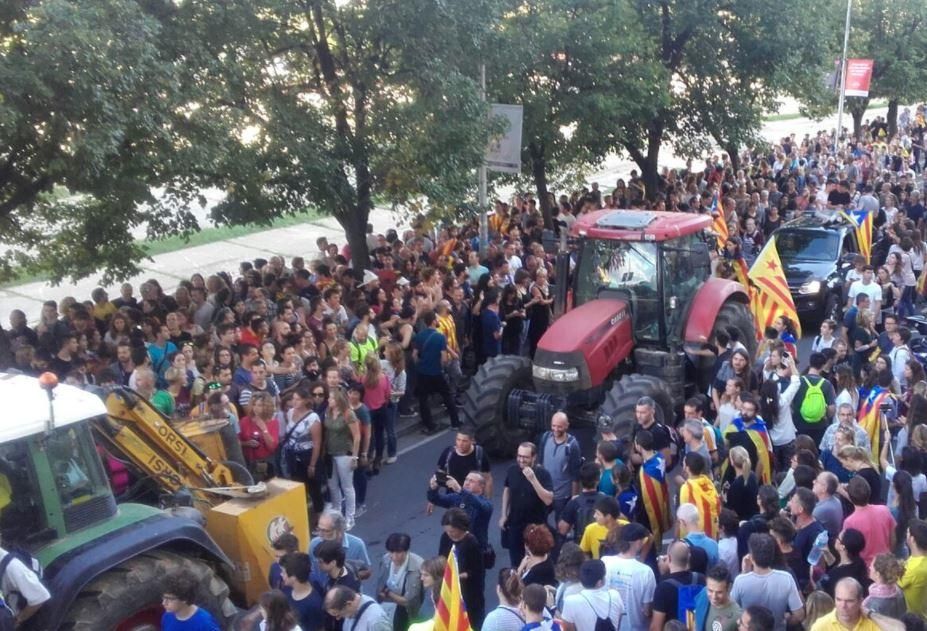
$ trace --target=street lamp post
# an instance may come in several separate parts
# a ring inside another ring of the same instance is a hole
[[[842,120],[844,108],[846,80],[848,41],[850,31],[851,17],[852,0],[847,0],[847,8],[842,58],[841,61],[840,86],[838,109],[838,118],[834,146],[834,151],[836,154],[840,136],[842,132]]]

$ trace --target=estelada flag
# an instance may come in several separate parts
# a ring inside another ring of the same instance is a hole
[[[712,225],[712,229],[717,235],[717,247],[720,249],[724,247],[729,238],[729,232],[727,222],[724,213],[722,204],[720,204],[718,194],[714,195],[710,209],[713,218]]]
[[[756,469],[757,464],[761,465],[759,484],[769,484],[771,480],[773,447],[765,423],[761,418],[757,417],[751,425],[747,426],[742,417],[738,417],[725,429],[724,438],[729,447],[742,446],[747,450],[750,456],[752,466]],[[722,466],[722,477],[726,476],[730,461],[726,460]]]
[[[874,386],[860,407],[858,414],[858,423],[866,432],[869,437],[871,446],[871,459],[876,469],[880,469],[880,461],[882,430],[880,405],[889,402],[892,396],[891,392],[878,386]]]
[[[670,513],[669,493],[665,473],[665,462],[661,454],[658,453],[642,464],[638,473],[639,495],[641,506],[653,536],[654,545],[658,548],[662,545],[662,535],[671,529],[673,519]]]
[[[862,209],[855,209],[848,212],[842,212],[839,214],[855,227],[855,232],[860,253],[865,259],[867,264],[871,262],[871,253],[873,234],[874,218],[873,213]]]
[[[749,277],[753,282],[761,295],[763,312],[762,316],[765,326],[769,326],[779,316],[786,316],[795,324],[797,337],[801,338],[801,326],[793,300],[787,284],[779,255],[776,246],[774,236],[763,249],[751,268],[749,272]]]
[[[713,481],[707,475],[700,475],[686,481],[680,489],[680,504],[689,503],[695,505],[698,510],[700,527],[707,536],[717,540],[719,532],[719,519],[721,507],[721,501]]]
[[[749,278],[748,275],[749,273],[747,264],[742,254],[731,260],[731,262],[737,281],[742,284],[746,288],[750,288]]]
[[[436,605],[436,611],[434,619],[434,631],[471,631],[471,626],[461,592],[459,571],[456,554],[456,546],[452,546],[446,565],[441,587],[439,600]]]

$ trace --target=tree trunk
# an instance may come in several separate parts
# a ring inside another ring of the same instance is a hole
[[[735,176],[740,167],[739,156],[736,146],[729,142],[721,144],[723,148],[730,158],[731,166],[735,174]]]
[[[551,230],[554,228],[553,215],[553,209],[551,206],[548,191],[546,172],[546,161],[544,155],[545,151],[543,145],[539,146],[535,141],[529,144],[529,154],[531,158],[532,173],[534,181],[536,192],[543,217],[544,227]]]
[[[369,217],[370,205],[359,204],[334,215],[344,230],[351,254],[351,263],[355,277],[361,280],[363,275],[363,271],[370,266],[366,237],[366,225]]]
[[[869,104],[869,97],[863,98],[853,98],[847,102],[847,106],[852,116],[854,128],[853,134],[855,139],[859,140],[861,136],[861,131],[862,121]]]
[[[897,132],[898,112],[899,103],[898,99],[891,99],[888,103],[887,120],[888,130],[888,134],[890,138],[895,136]]]

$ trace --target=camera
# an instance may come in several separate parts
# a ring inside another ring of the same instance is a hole
[[[449,475],[446,471],[439,469],[435,471],[434,477],[436,481],[439,486],[446,486]]]

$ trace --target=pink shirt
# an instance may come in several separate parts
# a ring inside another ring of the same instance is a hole
[[[896,524],[895,520],[886,506],[870,504],[863,507],[856,507],[853,513],[844,520],[844,530],[851,528],[858,530],[864,535],[865,544],[860,556],[868,567],[878,554],[891,552],[891,536]]]
[[[390,385],[389,380],[385,374],[381,374],[379,384],[374,388],[367,387],[365,382],[365,391],[363,401],[366,406],[372,411],[378,410],[383,407],[389,402],[390,396]]]

